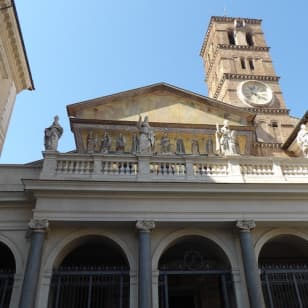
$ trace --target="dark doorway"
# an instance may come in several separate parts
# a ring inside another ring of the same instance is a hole
[[[169,306],[171,308],[199,308],[199,307],[195,305],[195,297],[192,295],[170,295]]]
[[[162,256],[159,263],[160,276],[159,277],[159,298],[160,308],[201,308],[205,307],[226,308],[231,308],[235,306],[232,278],[230,271],[230,265],[227,258],[221,248],[210,240],[197,236],[191,237],[184,237],[169,247]]]
[[[129,285],[130,281],[129,276],[129,267],[127,259],[122,250],[116,243],[109,239],[100,237],[87,237],[79,241],[78,245],[63,259],[59,268],[54,269],[51,284],[49,300],[49,308],[129,308]]]
[[[292,235],[285,235],[276,237],[266,243],[261,250],[259,258],[259,265],[261,272],[261,279],[265,303],[267,308],[291,308],[308,307],[308,241]]]
[[[0,307],[3,308],[9,308],[12,291],[14,282],[14,276],[16,269],[15,263],[15,259],[11,251],[5,244],[1,243],[0,244],[0,257],[1,255],[0,262]]]

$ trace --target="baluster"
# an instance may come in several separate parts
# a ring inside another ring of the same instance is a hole
[[[170,173],[170,164],[168,163],[163,164],[165,165],[165,171],[168,176]]]
[[[157,162],[155,165],[155,169],[157,176],[159,173],[159,165]]]
[[[184,164],[181,165],[182,169],[181,167],[182,171],[182,174],[185,175],[186,173],[186,165]]]
[[[64,162],[63,160],[63,172],[66,173],[68,172],[68,165],[69,161],[65,160]]]
[[[82,161],[78,161],[77,164],[77,171],[76,169],[77,173],[83,174],[84,172],[84,163],[86,162]]]
[[[178,164],[176,164],[176,174],[179,175],[180,175],[180,165]]]
[[[67,160],[66,163],[65,170],[66,168],[65,172],[68,173],[70,172],[70,169],[71,161]]]
[[[106,161],[107,169],[106,170],[108,175],[111,174],[112,174],[112,170],[111,166],[112,168],[112,163],[108,161],[107,163]]]
[[[119,162],[118,165],[118,173],[120,174],[124,174],[124,166],[123,162]]]
[[[175,166],[176,165],[172,164],[170,166],[170,173],[173,175],[175,175]]]

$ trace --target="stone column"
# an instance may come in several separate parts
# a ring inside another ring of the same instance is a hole
[[[44,240],[49,224],[47,220],[43,219],[42,220],[32,219],[29,224],[29,231],[28,236],[30,237],[31,241],[27,262],[25,270],[24,277],[21,294],[19,305],[19,308],[34,308],[40,271]]]
[[[236,225],[239,230],[240,241],[241,247],[242,256],[244,267],[245,272],[246,284],[250,305],[251,308],[265,308],[264,302],[259,272],[252,239],[250,231],[256,227],[255,222],[251,220],[247,221],[238,221]]]
[[[139,232],[139,275],[138,286],[139,308],[152,308],[152,277],[151,254],[151,230],[155,228],[155,224],[154,221],[137,221],[136,226]]]

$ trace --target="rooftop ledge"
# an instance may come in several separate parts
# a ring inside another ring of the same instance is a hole
[[[93,155],[72,153],[64,154],[56,152],[46,151],[44,154],[44,159],[42,171],[40,175],[40,179],[60,180],[84,180],[107,181],[151,182],[189,182],[222,183],[308,183],[308,159],[302,158],[286,158],[243,156],[229,156],[229,157],[186,155],[181,156],[171,155],[167,155],[155,156],[151,155],[105,154],[106,155],[98,154]]]

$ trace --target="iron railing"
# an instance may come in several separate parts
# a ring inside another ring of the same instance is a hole
[[[308,267],[300,265],[272,265],[270,266],[263,266],[261,269],[261,279],[265,303],[267,308],[308,308]]]
[[[62,269],[53,272],[51,284],[49,304],[49,308],[129,308],[129,289],[130,285],[129,272],[128,270],[121,270],[114,268],[100,270],[96,269],[84,269],[77,268],[73,269]]]
[[[8,308],[10,303],[11,296],[14,282],[14,273],[13,273],[9,271],[0,271],[0,308]]]
[[[234,291],[232,277],[230,271],[220,270],[173,270],[171,271],[166,270],[160,271],[159,280],[159,308],[172,308],[176,306],[171,302],[175,290],[180,300],[185,299],[183,297],[185,290],[190,289],[194,284],[196,289],[196,283],[192,283],[192,285],[182,286],[176,285],[172,286],[169,281],[175,278],[175,279],[179,279],[180,276],[189,276],[191,280],[196,282],[198,279],[197,294],[196,292],[198,299],[194,301],[193,307],[198,308],[204,306],[204,302],[206,301],[208,296],[212,296],[210,307],[221,308],[234,308],[235,304]],[[208,289],[208,294],[205,294],[204,290]]]

